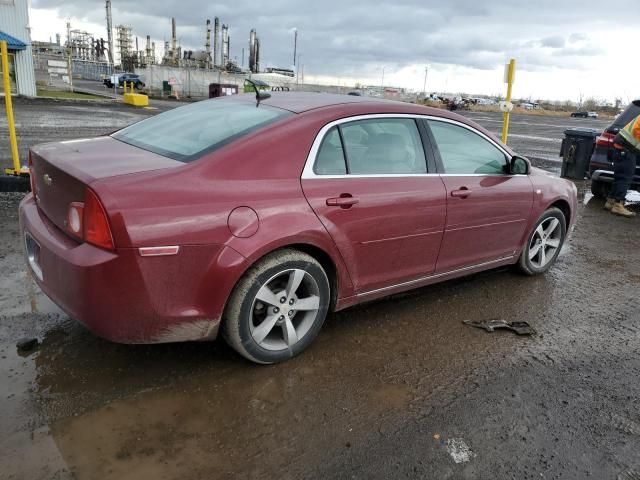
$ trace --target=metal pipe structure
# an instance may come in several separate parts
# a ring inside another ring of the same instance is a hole
[[[229,47],[228,26],[224,24],[222,26],[222,52],[221,65],[224,69],[229,61]]]
[[[213,62],[214,66],[218,66],[220,63],[220,25],[219,18],[215,16],[214,21],[214,36],[213,51],[214,49],[213,56]]]
[[[151,45],[150,35],[147,35],[146,38],[145,59],[144,61],[146,65],[148,65],[154,63],[156,63],[152,61]]]
[[[259,73],[260,69],[260,40],[257,36],[256,40],[255,53],[255,73]]]
[[[256,66],[256,43],[257,39],[256,30],[252,29],[250,32],[249,47],[249,70],[253,73],[257,73]]]
[[[205,49],[207,57],[206,64],[207,62],[207,68],[210,68],[212,60],[211,55],[211,23],[210,19],[206,19],[206,34]]]
[[[114,49],[113,36],[112,29],[113,31],[112,23],[111,0],[106,0],[106,14],[107,30],[108,52],[108,59],[110,64],[114,66]]]
[[[177,63],[178,59],[177,57],[176,36],[176,22],[175,17],[172,17],[172,31],[171,48],[172,46],[171,56],[172,62]]]

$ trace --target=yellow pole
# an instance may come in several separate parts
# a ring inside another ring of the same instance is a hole
[[[512,94],[512,87],[514,79],[516,62],[515,59],[511,59],[507,69],[507,92],[505,101],[509,103],[511,102]],[[510,112],[506,111],[503,115],[503,124],[502,135],[501,139],[503,143],[507,143],[508,134],[510,117]]]
[[[13,163],[13,169],[7,169],[6,173],[17,175],[19,175],[21,171],[17,143],[14,118],[12,104],[11,89],[9,73],[8,51],[7,42],[3,40],[4,41],[0,41],[0,48],[2,60],[3,81],[5,97],[6,112],[9,131],[10,145]]]

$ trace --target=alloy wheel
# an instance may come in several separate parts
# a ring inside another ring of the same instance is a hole
[[[539,269],[543,268],[553,260],[556,252],[561,245],[562,237],[562,228],[560,228],[560,221],[554,217],[548,217],[540,223],[534,232],[530,240],[528,256],[530,261],[533,266]]]
[[[303,338],[313,326],[319,311],[321,302],[319,285],[310,273],[300,269],[289,269],[276,274],[266,281],[258,291],[252,305],[249,327],[252,338],[263,349],[275,351],[290,348]]]

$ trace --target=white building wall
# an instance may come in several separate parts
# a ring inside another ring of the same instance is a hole
[[[18,93],[27,96],[36,96],[36,88],[31,43],[29,27],[28,8],[28,0],[0,0],[0,30],[24,42],[27,46],[25,50],[17,51],[15,64]]]

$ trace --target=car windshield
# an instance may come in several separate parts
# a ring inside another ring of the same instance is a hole
[[[264,127],[292,113],[284,110],[264,105],[258,107],[253,103],[236,101],[228,99],[214,99],[199,102],[165,112],[125,128],[113,134],[112,137],[120,141],[179,161],[190,162],[249,133]]]

